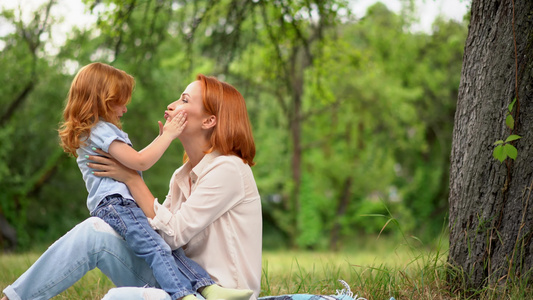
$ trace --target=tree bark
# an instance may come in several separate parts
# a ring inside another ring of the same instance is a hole
[[[17,235],[16,231],[9,223],[1,211],[0,214],[0,248],[3,252],[15,250],[17,243]]]
[[[337,202],[337,208],[335,216],[335,221],[332,229],[330,235],[330,242],[329,249],[335,252],[339,250],[339,245],[341,228],[341,224],[340,220],[346,213],[350,200],[351,193],[353,182],[353,176],[351,175],[345,179],[342,192]]]
[[[452,267],[464,272],[467,288],[473,288],[507,282],[533,270],[533,199],[530,195],[533,185],[533,108],[530,104],[533,96],[533,1],[472,0],[471,17],[468,36],[466,40],[453,135],[450,172],[450,243],[449,262]],[[517,134],[523,137],[514,144],[518,150],[518,156],[514,162],[509,158],[501,164],[492,155],[495,141],[505,139],[511,134]],[[512,114],[516,121],[513,131],[504,124],[508,106],[514,98],[518,99]]]

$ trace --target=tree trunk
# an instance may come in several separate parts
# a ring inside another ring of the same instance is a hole
[[[353,182],[353,176],[351,175],[345,179],[341,195],[339,197],[337,204],[337,208],[335,216],[335,221],[332,229],[330,235],[330,242],[329,249],[335,252],[339,250],[339,245],[341,228],[341,224],[340,219],[345,215],[350,201],[351,193]]]
[[[16,231],[9,223],[3,214],[0,211],[0,250],[4,251],[10,251],[15,250],[17,243],[17,235]]]
[[[530,104],[533,96],[533,1],[519,1],[473,0],[470,25],[465,47],[453,136],[450,172],[450,243],[449,262],[451,266],[464,272],[467,288],[472,288],[506,282],[533,270],[533,199],[530,195],[533,185],[533,108]],[[511,134],[517,134],[523,137],[514,144],[519,151],[515,162],[509,158],[501,164],[492,155],[495,141],[507,138]],[[518,101],[512,113],[516,121],[513,131],[504,124],[509,105],[515,97]]]
[[[291,247],[296,248],[296,240],[300,233],[300,229],[298,225],[298,217],[300,210],[300,192],[302,177],[301,167],[302,163],[301,129],[302,126],[300,117],[301,113],[301,95],[295,94],[292,99],[293,111],[294,116],[289,120],[290,126],[290,135],[292,143],[291,164],[291,171],[293,183],[293,187],[289,201],[290,205],[291,220],[293,231],[292,229]]]

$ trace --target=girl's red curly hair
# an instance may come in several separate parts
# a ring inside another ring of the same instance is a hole
[[[135,82],[133,77],[125,72],[109,65],[101,63],[95,62],[81,68],[75,77],[70,88],[66,105],[63,114],[64,119],[60,125],[59,130],[60,144],[64,151],[76,157],[76,150],[83,144],[85,139],[89,136],[91,128],[100,120],[104,120],[122,128],[120,121],[116,115],[114,108],[118,105],[123,105],[128,104],[131,98]]]

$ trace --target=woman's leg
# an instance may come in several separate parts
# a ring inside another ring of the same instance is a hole
[[[4,293],[10,300],[25,299],[49,299],[57,295],[75,283],[89,271],[97,267],[112,280],[116,286],[155,286],[156,282],[151,270],[143,260],[135,256],[121,237],[107,224],[99,218],[89,218],[78,225],[58,240],[20,277],[11,285],[4,289]]]
[[[128,287],[122,287],[120,288],[114,288],[109,290],[102,300],[122,300],[126,299],[129,300],[172,300],[168,293],[161,289],[150,288]]]

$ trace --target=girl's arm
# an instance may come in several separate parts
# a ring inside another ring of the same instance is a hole
[[[108,154],[99,149],[97,149],[98,156],[89,156],[89,160],[93,161],[87,165],[94,170],[95,168],[94,175],[101,177],[109,177],[126,184],[136,202],[148,218],[155,218],[154,204],[155,198],[150,191],[141,177],[138,172],[125,166]]]
[[[114,158],[127,167],[133,169],[143,171],[147,170],[158,161],[169,146],[171,142],[181,134],[187,122],[186,121],[186,114],[181,112],[170,121],[165,123],[162,134],[161,134],[150,144],[142,150],[138,152],[126,143],[117,140],[111,143],[109,147],[109,152]]]

